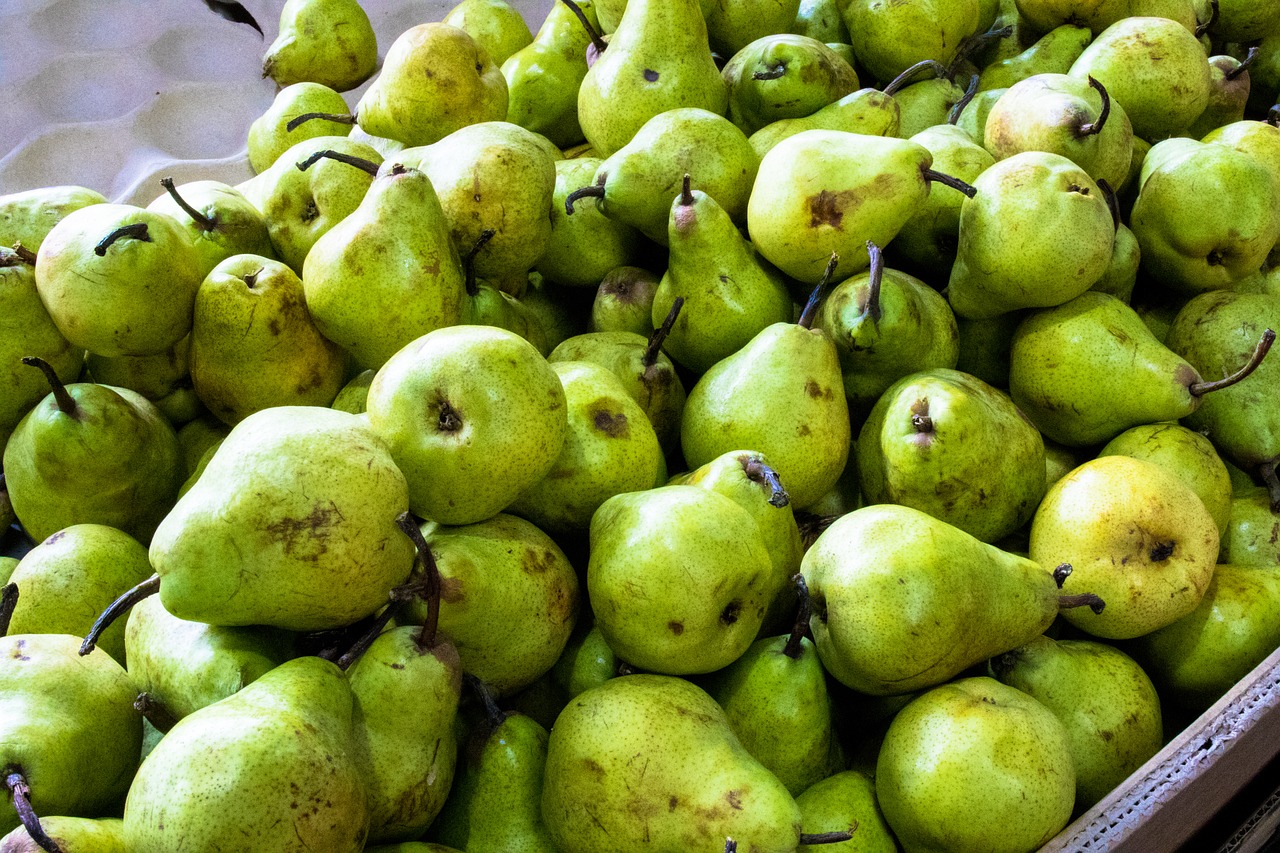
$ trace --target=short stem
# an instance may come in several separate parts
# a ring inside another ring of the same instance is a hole
[[[425,575],[422,595],[428,603],[428,613],[416,642],[420,648],[427,649],[434,647],[438,625],[441,591],[440,573],[431,549],[416,522],[410,514],[406,512],[397,519],[397,523],[414,544],[423,565]]]
[[[104,257],[108,249],[117,241],[126,237],[146,242],[151,242],[146,222],[139,222],[119,227],[111,232],[95,246],[94,253],[100,257]]]
[[[745,457],[743,464],[744,472],[748,479],[753,482],[765,485],[769,488],[771,493],[768,503],[777,508],[782,508],[789,505],[790,499],[776,471],[771,467],[759,456],[754,454]]]
[[[1071,574],[1073,570],[1072,564],[1067,563],[1061,563],[1052,571],[1052,576],[1058,589],[1062,589],[1065,582]]]
[[[906,69],[885,87],[883,91],[886,95],[892,96],[902,89],[912,79],[925,69],[933,69],[935,78],[940,78],[946,76],[947,68],[935,60],[923,60]]]
[[[301,171],[305,171],[322,159],[330,159],[359,168],[371,175],[376,176],[380,168],[378,164],[367,159],[354,156],[330,149],[324,149],[313,154],[296,164],[297,168]]]
[[[838,843],[853,839],[853,834],[848,831],[832,831],[834,832],[816,833],[801,833],[799,837],[799,845],[818,845]]]
[[[305,123],[314,119],[321,119],[332,122],[349,125],[355,125],[357,120],[356,116],[352,114],[337,114],[321,112],[309,112],[298,115],[285,124],[286,132],[292,132]]]
[[[196,224],[202,231],[209,232],[215,230],[217,224],[187,202],[178,192],[172,177],[165,177],[160,179],[160,183],[174,201]]]
[[[1105,606],[1103,600],[1098,596],[1092,593],[1080,593],[1078,594],[1066,594],[1058,596],[1059,609],[1070,609],[1087,605],[1095,614],[1101,614]]]
[[[15,241],[12,250],[17,257],[29,265],[34,266],[37,260],[37,254],[26,247],[19,241]]]
[[[133,706],[152,726],[162,733],[170,731],[177,722],[171,711],[161,703],[157,701],[147,692],[141,692],[135,699]]]
[[[669,335],[685,302],[685,298],[681,296],[676,298],[666,317],[660,327],[654,330],[649,337],[647,345],[640,362],[646,369],[653,366],[656,362],[662,346]]]
[[[1246,364],[1231,375],[1215,381],[1194,383],[1187,388],[1192,396],[1197,397],[1232,386],[1246,378],[1258,367],[1266,356],[1275,339],[1276,335],[1272,329],[1266,329]]]
[[[11,582],[0,588],[0,637],[7,636],[11,620],[19,598],[19,588],[15,583]]]
[[[21,359],[24,365],[37,367],[43,372],[55,398],[56,403],[60,411],[67,416],[74,417],[78,416],[78,405],[58,376],[55,369],[44,359],[34,356],[28,356]]]
[[[946,68],[945,77],[952,81],[961,63],[968,59],[977,49],[988,42],[1012,36],[1013,26],[1007,26],[997,30],[990,30],[986,32],[969,36],[962,41],[953,60]]]
[[[1232,69],[1224,74],[1225,80],[1234,80],[1247,70],[1254,62],[1260,51],[1258,46],[1249,47],[1246,57],[1236,68]]]
[[[495,728],[503,723],[506,719],[507,715],[498,705],[495,698],[490,690],[481,679],[470,673],[463,673],[463,679],[472,690],[476,693],[484,708],[486,716],[491,726]]]
[[[1098,91],[1101,99],[1101,109],[1097,119],[1080,127],[1076,132],[1077,136],[1082,138],[1089,135],[1094,135],[1101,132],[1109,116],[1111,108],[1111,101],[1108,91],[1102,83],[1090,75],[1088,79],[1088,85]]]
[[[959,191],[963,193],[970,198],[976,197],[977,192],[976,188],[960,179],[927,168],[922,170],[922,174],[927,181],[936,181]]]
[[[753,80],[775,80],[784,76],[786,72],[786,67],[785,63],[780,62],[772,66],[766,71],[758,71],[753,74]]]
[[[260,267],[255,271],[243,276],[242,280],[248,289],[252,289],[256,286],[258,277],[265,269],[265,267]]]
[[[928,415],[918,414],[911,415],[911,423],[913,428],[916,433],[928,433],[934,431],[934,423]]]
[[[685,207],[692,206],[695,200],[691,193],[691,176],[686,173],[683,178],[680,200],[680,204]]]
[[[483,248],[496,234],[495,229],[485,229],[479,236],[464,260],[465,280],[465,287],[467,294],[474,297],[479,291],[475,267],[476,257]]]
[[[975,74],[973,75],[965,92],[961,99],[953,106],[948,115],[948,124],[952,125],[956,125],[962,112],[977,94],[980,76]]]
[[[814,320],[826,288],[838,265],[839,257],[837,253],[833,252],[830,258],[820,281],[811,294],[797,323],[801,328],[810,329]]]
[[[80,647],[79,653],[82,657],[89,654],[96,648],[96,643],[104,631],[135,604],[158,592],[161,584],[161,577],[157,574],[138,584],[113,601],[95,621]]]
[[[1269,109],[1266,120],[1267,123],[1275,127],[1280,127],[1280,104],[1276,104]]]
[[[572,12],[576,16],[587,33],[593,45],[598,53],[603,53],[607,47],[607,43],[603,40],[602,36],[589,21],[582,10],[574,0],[561,0]]]
[[[15,811],[21,823],[34,843],[48,853],[63,853],[62,849],[44,830],[30,802],[30,790],[24,775],[19,771],[10,770],[6,775],[5,784],[11,794]]]
[[[727,837],[725,842],[724,853],[738,853],[738,846],[736,841],[732,837]]]
[[[796,589],[798,601],[797,615],[790,634],[782,652],[794,660],[798,660],[801,655],[803,637],[808,629],[811,615],[811,602],[806,580],[801,573],[797,573],[791,579]]]
[[[1116,192],[1104,178],[1099,178],[1096,182],[1107,204],[1112,217],[1114,230],[1119,231],[1121,213],[1118,198]]]
[[[1210,0],[1211,11],[1210,18],[1202,24],[1198,24],[1194,32],[1197,39],[1205,34],[1216,22],[1219,15],[1219,0]]]
[[[605,198],[605,189],[603,184],[596,184],[581,188],[569,194],[565,200],[565,210],[568,215],[573,215],[575,203],[583,198],[590,197],[601,199]]]
[[[883,255],[880,249],[873,241],[868,240],[866,244],[868,250],[870,262],[868,298],[864,313],[870,317],[874,326],[878,329],[878,323],[882,316],[882,307],[880,299],[884,267]]]
[[[1258,466],[1258,473],[1269,493],[1271,505],[1272,513],[1280,513],[1280,476],[1277,472],[1277,465],[1280,464],[1280,460],[1272,460]]]

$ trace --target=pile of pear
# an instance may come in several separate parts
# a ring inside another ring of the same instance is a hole
[[[381,47],[356,0],[287,0],[262,69],[281,89],[246,137],[253,179],[160,184],[146,208],[111,202],[91,187],[41,187],[0,197],[0,524],[9,529],[0,574],[0,853],[686,851],[1033,851],[1104,798],[1280,646],[1280,357],[1268,355],[1280,317],[1280,8],[1278,0],[897,0],[548,0],[536,35],[506,0],[470,0]]]

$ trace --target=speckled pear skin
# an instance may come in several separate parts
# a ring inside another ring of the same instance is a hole
[[[376,37],[369,19],[358,0],[286,0],[281,10],[278,36],[267,49],[263,59],[263,77],[270,77],[282,87],[305,81],[321,83],[339,91],[353,89],[371,76],[378,64]]]
[[[250,165],[254,173],[261,173],[270,167],[288,148],[302,140],[318,136],[344,136],[350,133],[352,125],[321,119],[311,119],[290,131],[285,128],[289,122],[302,114],[314,112],[338,115],[346,114],[349,108],[341,94],[325,84],[304,81],[281,88],[269,108],[251,123],[248,130],[247,145]]]
[[[1045,566],[1069,563],[1074,569],[1063,585],[1064,593],[1094,593],[1107,604],[1101,615],[1083,607],[1063,610],[1063,618],[1090,634],[1109,639],[1131,639],[1176,621],[1195,609],[1213,573],[1219,550],[1218,527],[1200,499],[1179,477],[1156,463],[1125,456],[1102,456],[1085,463],[1050,487],[1032,522],[1028,556]]]
[[[509,95],[508,120],[544,136],[555,145],[565,148],[581,143],[585,139],[578,121],[577,91],[588,70],[586,51],[591,42],[589,35],[566,4],[558,3],[548,12],[531,43],[517,50],[501,63],[501,70],[507,82]],[[577,4],[594,26],[598,26],[595,3],[591,0]]]
[[[1041,435],[1003,392],[959,370],[935,369],[907,375],[884,392],[865,423],[857,440],[858,468],[866,503],[896,503],[919,509],[986,542],[997,542],[1030,520],[1046,489],[1044,445]]]
[[[454,848],[439,844],[424,842],[405,842],[400,844],[380,845],[372,846],[365,848],[365,853],[462,853]]]
[[[1254,487],[1237,493],[1231,501],[1229,523],[1222,537],[1220,558],[1222,562],[1263,568],[1280,566],[1280,514],[1271,509],[1270,496],[1266,488]]]
[[[45,236],[61,219],[74,210],[94,204],[106,203],[107,199],[98,191],[74,185],[63,185],[37,188],[0,195],[0,246],[12,247],[19,241],[25,248],[37,253]]]
[[[836,348],[824,332],[789,323],[776,323],[759,332],[749,343],[708,370],[690,392],[682,418],[681,438],[685,461],[694,469],[728,451],[748,448],[764,454],[775,468],[790,495],[795,508],[803,510],[833,488],[847,462],[850,438],[849,412]]]
[[[214,228],[207,230],[200,225],[165,191],[146,206],[148,210],[164,213],[180,223],[190,237],[197,254],[200,273],[202,280],[217,265],[233,255],[248,253],[272,257],[273,250],[266,221],[254,205],[237,189],[219,181],[203,180],[177,185],[175,189],[185,202],[214,223]]]
[[[409,482],[411,508],[418,516],[452,526],[493,518],[551,470],[568,436],[565,395],[559,376],[534,346],[513,333],[491,327],[463,325],[439,329],[422,336],[397,353],[376,373],[367,398],[367,414],[373,430],[387,443],[396,462]]]
[[[806,117],[858,88],[858,78],[853,68],[824,43],[811,37],[792,34],[774,34],[758,38],[735,53],[722,70],[722,75],[729,87],[729,118],[749,135],[776,120]]]
[[[1160,750],[1163,740],[1160,700],[1150,679],[1134,659],[1113,646],[1085,640],[1056,640],[1043,636],[1022,647],[992,659],[991,672],[999,681],[1030,695],[1050,709],[1065,727],[1076,772],[1076,812],[1086,811]]]
[[[123,840],[123,822],[118,818],[105,818],[97,819],[51,816],[41,816],[41,823],[48,836],[66,853],[128,853]],[[0,853],[43,853],[43,849],[34,842],[24,827],[19,827],[0,839]]]
[[[514,53],[532,42],[533,34],[518,10],[505,0],[462,0],[443,18],[443,23],[465,30],[489,55],[499,67]]]
[[[168,612],[157,595],[137,603],[131,610],[125,629],[124,641],[129,663],[129,673],[139,692],[145,692],[174,719],[180,719],[200,709],[230,696],[293,656],[293,634],[281,630],[256,626],[223,627],[179,619]]]
[[[364,771],[357,756],[353,734],[353,695],[345,675],[335,664],[317,657],[301,657],[279,666],[235,695],[184,718],[165,735],[140,767],[126,802],[124,816],[126,844],[131,853],[259,853],[302,853],[317,850],[352,853],[363,850],[369,824]]]
[[[454,725],[461,688],[462,669],[455,646],[441,635],[430,648],[419,645],[420,628],[411,625],[394,628],[380,635],[347,673],[355,702],[354,739],[365,768],[361,775],[368,793],[371,840],[376,842],[417,839],[440,812],[453,781],[458,749]]]
[[[810,587],[814,610],[810,625],[824,667],[842,684],[869,695],[898,695],[944,682],[974,664],[1025,643],[1044,632],[1058,614],[1058,591],[1051,573],[1040,564],[996,548],[916,509],[888,504],[866,507],[841,517],[819,537],[802,561],[802,572]]]
[[[572,699],[558,719],[549,740],[545,778],[560,781],[543,789],[542,812],[552,839],[564,853],[602,853],[643,848],[684,853],[721,853],[727,836],[736,839],[740,850],[755,853],[789,853],[797,847],[800,830],[800,811],[782,784],[743,749],[718,705],[701,689],[683,679],[654,675],[633,675],[611,680]]]
[[[709,490],[684,484],[615,496],[603,504],[592,519],[587,584],[598,628],[618,657],[640,669],[679,675],[716,671],[739,657],[755,639],[775,587],[772,564],[751,514],[729,498]]]
[[[795,798],[802,814],[802,825],[812,832],[848,831],[855,837],[850,841],[860,853],[898,853],[899,849],[885,821],[875,796],[875,784],[871,775],[857,770],[847,770],[832,775],[814,784]],[[823,845],[799,845],[796,853],[821,853]]]
[[[1201,378],[1191,364],[1159,342],[1134,310],[1112,295],[1089,291],[1060,306],[1028,314],[1015,331],[1010,354],[1009,390],[1013,400],[1047,438],[1074,448],[1106,442],[1133,426],[1183,418],[1195,410],[1199,401],[1187,389]],[[1236,388],[1248,388],[1243,382]]]
[[[886,819],[906,852],[950,850],[954,853],[1025,853],[1042,846],[1069,822],[1075,797],[1075,773],[1066,730],[1049,709],[1025,694],[986,676],[961,679],[925,692],[900,711],[889,728],[876,765],[876,794]]]
[[[321,408],[280,406],[255,413],[239,423],[219,447],[196,482],[164,519],[151,543],[151,563],[161,578],[160,596],[167,610],[180,618],[226,626],[264,625],[300,631],[324,630],[349,625],[385,605],[389,590],[408,576],[413,562],[413,547],[394,520],[408,508],[408,487],[386,447],[361,416]]]
[[[873,88],[861,88],[803,118],[780,119],[765,126],[750,135],[749,142],[760,158],[779,142],[806,130],[837,130],[867,135],[896,136],[900,126],[900,109],[893,97]]]
[[[142,738],[142,716],[132,708],[137,691],[123,668],[99,648],[86,656],[79,656],[81,638],[64,634],[10,634],[0,639],[0,766],[19,769],[29,783],[32,808],[40,815],[105,814],[116,808],[128,790],[138,763]],[[10,796],[0,800],[0,832],[8,832],[20,824]]]

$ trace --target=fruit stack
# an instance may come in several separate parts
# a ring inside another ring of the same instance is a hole
[[[287,0],[262,67],[280,93],[247,133],[250,181],[159,182],[146,208],[108,201],[95,187],[32,187],[0,198],[0,514],[38,545],[0,563],[0,852],[434,851],[1033,851],[1106,795],[1280,644],[1280,356],[1269,355],[1280,313],[1280,1],[1135,0],[1107,4],[1019,0],[545,0],[536,37],[506,0],[470,0],[380,47],[356,0]],[[239,3],[215,3],[236,21],[252,19]]]

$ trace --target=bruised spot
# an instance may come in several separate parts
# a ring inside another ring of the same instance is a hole
[[[465,595],[463,591],[463,584],[458,578],[442,577],[440,583],[442,601],[449,603],[457,603],[465,600]]]
[[[742,607],[742,601],[736,600],[726,606],[720,615],[720,620],[724,625],[729,626],[733,624],[738,620]]]
[[[643,72],[644,79],[649,82],[658,82],[660,75],[656,70],[650,69],[645,69]]]
[[[629,438],[629,423],[627,417],[620,412],[616,413],[598,409],[593,416],[593,422],[595,429],[612,438]]]
[[[392,663],[388,666],[394,670],[405,670],[405,665],[401,663]]]
[[[325,505],[317,503],[307,516],[298,518],[292,517],[284,517],[264,527],[266,533],[283,546],[284,554],[314,561],[327,551],[327,542],[333,526],[344,520],[344,516],[332,500]],[[309,553],[301,554],[295,552],[305,549]]]
[[[556,555],[548,549],[525,548],[524,558],[521,563],[521,568],[528,574],[542,574],[556,566]]]
[[[856,195],[851,191],[832,192],[827,190],[822,190],[818,195],[810,197],[808,206],[811,218],[810,227],[815,228],[824,225],[842,230],[842,223],[846,208],[856,206],[858,200]]]
[[[805,391],[808,396],[814,399],[820,399],[822,398],[831,399],[833,395],[830,389],[825,389],[814,380],[811,379],[806,382]]]
[[[590,772],[598,778],[602,779],[607,774],[602,765],[590,758],[585,758],[582,762],[585,769]]]
[[[679,636],[683,634],[684,630],[684,626],[683,622],[673,620],[668,622],[667,626],[674,635]]]
[[[742,810],[741,797],[741,791],[736,790],[732,790],[726,793],[726,800],[732,809],[740,811]]]
[[[678,805],[679,805],[679,801],[677,797],[671,796],[668,802],[668,808],[669,812],[674,812]]]

